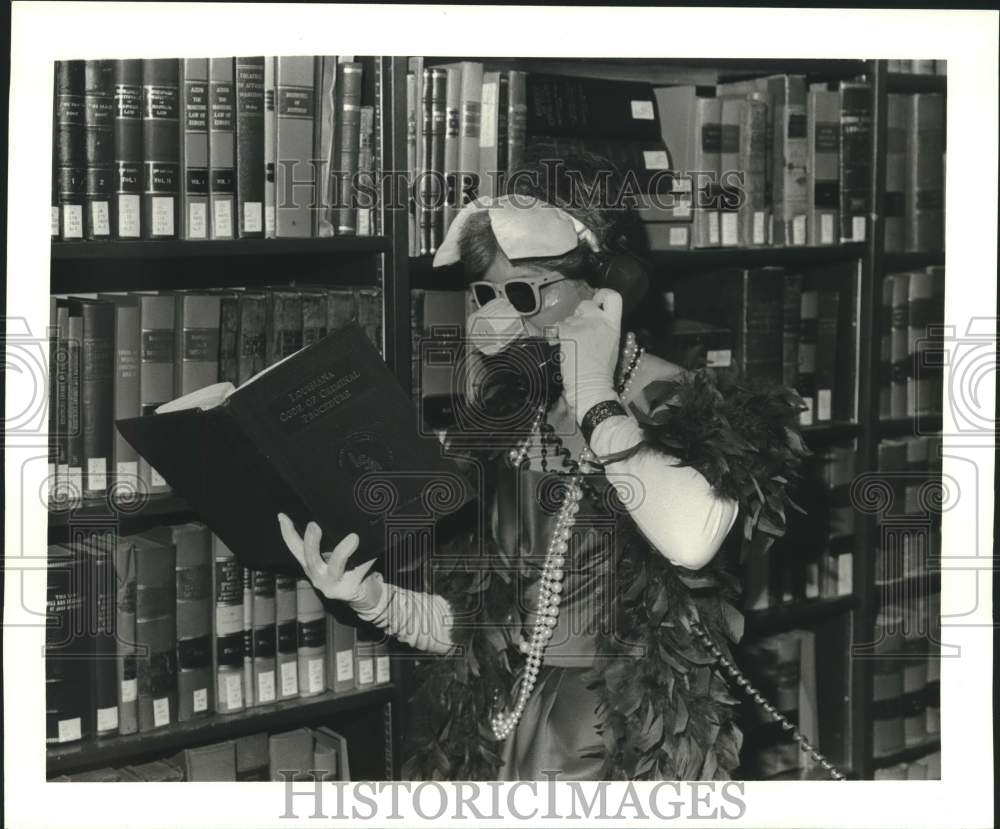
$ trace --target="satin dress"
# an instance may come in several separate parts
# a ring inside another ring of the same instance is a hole
[[[499,780],[545,780],[557,773],[560,780],[598,780],[604,760],[603,742],[598,732],[597,695],[587,688],[585,675],[594,664],[598,634],[614,623],[615,566],[621,554],[620,534],[616,530],[622,508],[603,474],[585,476],[600,497],[584,496],[569,539],[557,625],[543,655],[542,669],[516,730],[504,742]],[[539,578],[565,490],[566,476],[531,468],[514,469],[502,458],[494,471],[498,480],[490,515],[496,539],[529,585],[524,596],[517,597],[524,622],[524,638],[529,638],[534,624]]]

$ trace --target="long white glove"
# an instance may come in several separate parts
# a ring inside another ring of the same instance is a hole
[[[562,357],[561,369],[565,397],[578,422],[597,403],[607,400],[617,400],[618,396],[614,390],[614,374],[618,358],[621,326],[622,300],[620,294],[610,289],[599,289],[591,300],[583,300],[573,314],[558,324],[558,336]]]

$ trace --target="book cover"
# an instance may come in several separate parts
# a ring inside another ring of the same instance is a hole
[[[183,395],[217,382],[219,375],[220,315],[221,295],[212,293],[199,293],[183,291],[176,294],[175,348],[174,363],[174,387],[176,395]]]
[[[214,611],[212,632],[214,643],[212,654],[213,673],[215,680],[215,710],[219,713],[229,713],[241,710],[245,707],[244,700],[243,663],[244,655],[243,606],[243,569],[232,552],[214,533],[212,537],[213,566],[212,575],[212,593],[214,600]]]
[[[332,611],[326,614],[326,667],[327,671],[326,684],[327,689],[338,693],[352,690],[355,686],[355,659],[356,627],[340,618]]]
[[[323,171],[315,169],[314,132],[316,113],[316,57],[275,57],[275,126],[276,236],[280,238],[305,238],[313,235],[313,215],[319,208],[317,197],[317,176]]]
[[[380,355],[384,355],[383,328],[383,303],[380,289],[376,287],[367,287],[355,289],[357,313],[357,322]]]
[[[889,93],[887,111],[886,156],[885,160],[886,170],[885,196],[883,201],[884,227],[884,248],[886,252],[900,252],[905,249],[906,191],[908,172],[907,158],[908,132],[911,122],[912,96],[908,94]]]
[[[233,239],[236,235],[235,218],[236,158],[234,107],[235,103],[234,58],[211,58],[209,68],[210,75],[209,90],[210,116],[209,127],[209,190],[211,233],[212,239]]]
[[[143,293],[139,295],[141,336],[140,341],[140,406],[143,414],[150,414],[159,406],[175,397],[175,297],[170,294]],[[139,478],[146,492],[152,494],[170,491],[170,487],[157,470],[139,452]]]
[[[142,535],[133,537],[136,574],[136,620],[138,707],[138,723],[140,733],[166,726],[177,721],[178,705],[176,634],[176,548],[171,544],[164,544],[151,537]]]
[[[305,728],[299,728],[294,730],[271,734],[269,738],[269,775],[271,781],[283,781],[294,780],[299,781],[312,780],[311,771],[313,759],[313,737],[311,731]]]
[[[339,780],[339,764],[340,746],[334,741],[324,739],[313,731],[314,745],[313,762],[311,767],[315,772],[317,781],[334,781]]]
[[[179,782],[184,780],[184,769],[172,759],[164,759],[127,767],[131,774],[132,779],[147,782]],[[126,772],[123,768],[120,772]]]
[[[807,243],[807,219],[809,196],[807,171],[808,163],[807,96],[804,75],[780,75],[768,79],[772,117],[774,188],[774,219],[773,240],[776,245],[803,245]]]
[[[292,576],[278,575],[275,578],[276,644],[276,668],[279,700],[294,698],[299,695],[298,674],[297,579]]]
[[[59,390],[58,386],[59,364],[59,330],[58,309],[59,300],[54,296],[49,297],[49,318],[47,331],[48,347],[48,387],[47,424],[48,428],[47,455],[48,466],[47,471],[47,503],[52,509],[61,500],[62,492],[59,483],[58,448],[58,402]]]
[[[267,366],[267,297],[264,293],[252,292],[240,292],[238,299],[238,314],[239,318],[237,359],[237,375],[239,384],[244,383]]]
[[[70,314],[79,313],[81,320],[79,403],[80,457],[83,497],[87,499],[104,498],[108,490],[113,438],[113,403],[115,331],[116,322],[115,307],[112,303],[70,298]]]
[[[274,702],[278,697],[276,674],[276,595],[275,574],[255,569],[252,573],[253,609],[252,618],[252,640],[254,695],[254,705],[261,705]]]
[[[420,209],[418,195],[418,185],[420,181],[423,162],[422,134],[423,128],[422,108],[423,94],[423,57],[410,57],[408,61],[407,86],[407,148],[409,203],[408,222],[409,254],[413,256],[421,255],[420,244]],[[477,145],[477,170],[478,168],[478,143]]]
[[[842,243],[863,242],[868,238],[867,222],[871,207],[872,92],[869,83],[858,81],[839,81],[840,105],[839,114],[840,148],[839,179],[839,209],[840,221],[839,238]]]
[[[209,60],[205,58],[188,58],[180,60],[180,82],[182,98],[181,115],[182,144],[181,148],[182,168],[179,181],[180,189],[181,238],[192,240],[208,239],[210,234],[208,213],[209,191]]]
[[[355,649],[355,683],[360,690],[375,685],[375,644],[366,631],[359,631]]]
[[[943,326],[943,320],[937,319],[934,294],[934,279],[931,272],[924,270],[910,272],[907,289],[907,316],[908,364],[910,368],[906,380],[906,416],[911,417],[941,410],[941,405],[934,399],[937,393],[935,357],[930,354],[935,343],[931,336],[932,326]]]
[[[112,212],[114,187],[113,173],[114,151],[114,62],[110,60],[86,60],[85,65],[84,105],[85,155],[85,234],[88,239],[110,239],[115,220]]]
[[[903,673],[899,657],[902,653],[902,637],[901,633],[902,615],[897,608],[890,606],[880,610],[876,619],[875,637],[877,658],[873,665],[872,731],[873,755],[878,758],[892,754],[904,748],[905,742],[901,700],[903,696]]]
[[[173,761],[184,768],[184,780],[190,782],[233,782],[237,781],[236,770],[236,745],[234,741],[229,740],[222,742],[188,748],[175,757]]]
[[[61,238],[65,240],[82,239],[85,234],[84,204],[86,195],[85,62],[81,60],[55,62],[56,114],[57,119],[55,152],[58,181],[58,198],[61,215]]]
[[[508,178],[523,167],[528,139],[527,116],[528,109],[527,100],[527,83],[528,73],[520,70],[509,70],[507,74],[508,80],[507,117],[507,136],[506,167]],[[641,107],[652,103],[651,93],[646,100],[641,102],[637,101],[636,106]],[[656,136],[652,135],[654,141]]]
[[[49,545],[46,562],[47,574],[45,653],[45,668],[46,744],[52,744],[78,741],[93,734],[94,726],[91,709],[91,689],[86,670],[86,656],[90,647],[87,637],[79,634],[81,629],[88,630],[84,624],[84,596],[83,557],[71,548],[63,545]]]
[[[296,602],[297,622],[297,649],[299,694],[303,697],[314,696],[324,692],[326,684],[326,629],[325,610],[320,596],[307,579],[301,578],[297,580]]]
[[[113,162],[115,234],[118,239],[139,239],[143,228],[142,209],[144,178],[143,160],[142,89],[142,61],[137,59],[114,60]]]
[[[214,565],[210,532],[205,525],[197,522],[155,528],[146,534],[166,546],[173,545],[176,551],[175,566],[176,614],[176,644],[178,703],[178,722],[184,722],[215,711],[212,653],[214,642],[212,634],[212,617],[215,603],[212,593],[212,572]]]
[[[935,251],[944,249],[944,175],[943,156],[945,149],[945,95],[937,93],[917,93],[912,96],[906,135],[906,173],[904,182],[905,212],[904,235],[904,251]]]
[[[835,88],[830,88],[825,84],[812,84],[807,94],[807,138],[808,142],[807,175],[808,194],[807,237],[809,245],[829,245],[839,242],[840,234],[839,202],[840,198],[840,92]]]
[[[178,237],[179,218],[180,167],[179,90],[179,61],[174,59],[143,59],[142,64],[143,102],[142,110],[143,176],[142,236],[146,239],[169,239]]]
[[[326,288],[327,298],[327,332],[331,333],[343,327],[352,322],[358,322],[358,299],[352,289],[346,288]]]
[[[115,634],[117,641],[116,671],[118,683],[117,693],[119,733],[125,735],[138,732],[138,697],[136,635],[136,576],[134,546],[129,536],[117,539],[114,552],[114,560],[116,595],[116,613]]]
[[[358,158],[360,147],[360,121],[361,91],[363,72],[361,64],[353,61],[346,61],[338,63],[335,91],[335,120],[330,180],[331,219],[336,235],[357,235],[357,190]]]
[[[236,173],[236,197],[237,235],[242,238],[259,238],[264,236],[264,219],[263,212],[265,171],[264,142],[264,57],[237,57],[234,62],[235,119]]]

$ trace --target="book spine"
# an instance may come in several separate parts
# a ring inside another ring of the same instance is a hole
[[[239,295],[235,294],[221,297],[220,302],[219,365],[218,382],[231,382],[235,386],[239,384]]]
[[[146,543],[136,547],[136,639],[137,643],[138,715],[139,731],[143,732],[166,726],[177,721],[176,605],[176,551],[172,545]]]
[[[213,584],[214,612],[212,633],[214,638],[213,665],[215,680],[216,712],[229,713],[244,709],[243,662],[243,570],[232,553],[217,536],[213,536]]]
[[[326,636],[327,652],[326,656],[327,688],[338,693],[348,691],[355,687],[355,658],[356,628],[337,619],[331,612],[326,615]]]
[[[909,360],[909,302],[908,298],[910,273],[891,274],[892,284],[892,321],[891,348],[892,370],[891,401],[890,410],[892,418],[904,418],[907,414],[907,391],[910,373]]]
[[[96,736],[118,735],[119,731],[118,700],[118,681],[116,664],[117,648],[115,631],[116,613],[116,593],[113,554],[110,548],[114,541],[112,535],[95,533],[83,544],[89,587],[85,600],[87,615],[92,625],[89,671],[92,691],[93,718]]]
[[[238,379],[240,384],[244,383],[267,365],[267,298],[262,294],[250,294],[240,293],[239,301]]]
[[[430,138],[431,175],[429,192],[430,206],[430,228],[429,253],[434,253],[443,241],[444,227],[444,207],[446,199],[445,174],[445,148],[447,125],[447,70],[435,68],[430,71],[430,105],[431,109]]]
[[[78,741],[93,734],[93,725],[90,719],[89,685],[86,674],[88,640],[80,631],[85,631],[82,558],[69,549],[50,545],[47,556],[46,629],[45,633],[46,727],[46,744],[56,744]]]
[[[113,415],[114,391],[115,308],[113,304],[101,302],[83,302],[82,306],[83,334],[81,357],[80,405],[81,413],[83,484],[84,497],[90,499],[102,498],[107,494],[114,438]]]
[[[651,86],[643,83],[529,73],[527,80],[526,98],[527,108],[527,127],[529,134],[543,133],[558,136],[571,136],[642,140],[656,139],[660,136]]]
[[[50,216],[50,236],[52,240],[59,239],[61,232],[60,185],[59,144],[60,136],[59,86],[60,62],[55,61],[54,65],[52,99],[52,139]]]
[[[740,215],[735,200],[730,199],[726,176],[732,171],[742,171],[746,178],[746,169],[741,167],[741,133],[746,101],[736,98],[728,97],[721,100],[719,191],[720,199],[720,246],[733,247],[740,244]]]
[[[332,210],[332,174],[334,159],[334,146],[336,103],[335,94],[338,62],[336,56],[321,56],[317,58],[316,73],[316,93],[317,99],[314,124],[314,156],[318,165],[316,170],[318,195],[320,202],[319,209],[314,214],[314,235],[321,237],[329,237],[335,235],[335,217]]]
[[[892,417],[892,351],[893,275],[887,274],[882,281],[881,303],[879,313],[880,351],[879,374],[879,417],[884,419]]]
[[[181,148],[182,168],[180,179],[181,238],[192,240],[209,239],[208,203],[209,199],[209,59],[184,59],[180,61],[182,99],[181,114],[182,143]]]
[[[458,181],[460,149],[460,121],[462,86],[462,72],[461,65],[447,67],[446,89],[444,149],[444,185],[445,189],[443,227],[445,233],[456,215],[458,208]]]
[[[55,69],[57,127],[56,132],[56,150],[58,181],[58,197],[61,216],[61,238],[67,240],[84,238],[84,206],[86,186],[85,90],[85,62],[78,60],[56,62]]]
[[[357,236],[373,236],[375,231],[378,196],[378,186],[375,165],[375,126],[376,108],[371,106],[361,106],[359,120],[358,186],[357,191],[358,198],[357,213]]]
[[[331,288],[326,290],[327,300],[327,332],[331,333],[340,329],[351,322],[358,321],[358,298],[352,289],[343,289]]]
[[[88,60],[85,65],[84,108],[85,146],[85,234],[88,239],[110,239],[114,220],[112,211],[113,201],[114,123],[114,62],[109,60]]]
[[[902,749],[905,744],[901,700],[903,693],[903,676],[898,657],[902,654],[901,621],[898,617],[898,611],[890,606],[880,612],[876,621],[876,651],[882,657],[875,660],[873,666],[872,733],[873,755],[877,758],[891,754]]]
[[[483,67],[481,63],[465,62],[462,65],[462,82],[460,124],[459,175],[456,207],[459,209],[466,204],[476,199],[479,193],[479,162],[482,116]]]
[[[174,530],[176,549],[176,624],[178,679],[178,721],[186,721],[215,711],[212,653],[213,648],[212,621],[214,602],[212,591],[212,576],[213,562],[210,531],[203,524],[188,524]]]
[[[793,390],[798,384],[799,349],[801,322],[801,303],[803,279],[801,274],[784,274],[784,291],[782,315],[782,383]]]
[[[418,171],[417,166],[417,132],[416,123],[417,119],[416,80],[411,71],[406,77],[407,135],[407,216],[408,238],[408,255],[412,257],[419,254],[418,230],[417,231],[415,188]]]
[[[355,670],[355,682],[357,688],[362,689],[372,686],[375,682],[375,657],[372,641],[358,639],[355,650],[356,663]]]
[[[872,98],[871,87],[866,83],[840,82],[840,156],[839,185],[840,239],[841,243],[864,242],[867,238],[867,222],[871,207],[871,182]]]
[[[175,297],[171,295],[141,295],[140,300],[141,349],[140,376],[140,402],[142,415],[152,414],[157,406],[174,399],[175,317]],[[154,493],[170,491],[167,483],[145,459],[139,458],[139,477],[147,492]]]
[[[816,417],[816,385],[819,294],[815,288],[804,284],[801,295],[797,382],[796,388],[802,398],[806,408],[800,415],[800,425],[806,426],[814,424]]]
[[[299,692],[302,697],[316,696],[325,690],[326,675],[325,658],[325,613],[321,600],[310,582],[300,578],[297,582],[297,635],[298,678]]]
[[[907,135],[912,107],[912,95],[888,94],[886,149],[886,180],[883,206],[885,235],[884,248],[886,252],[900,252],[904,250],[905,231],[907,164]]]
[[[142,234],[143,221],[142,212],[144,177],[143,159],[142,90],[142,61],[136,59],[114,60],[114,113],[113,118],[114,140],[114,213],[116,217],[115,233],[118,239],[139,239]]]
[[[493,197],[499,194],[497,187],[497,175],[499,171],[498,150],[498,109],[500,72],[484,72],[482,77],[481,100],[481,110],[478,173],[479,184],[478,195],[484,197]]]
[[[857,318],[854,310],[856,306],[855,273],[851,266],[836,266],[829,271],[829,284],[836,285],[839,295],[837,333],[837,350],[834,360],[834,384],[832,406],[832,419],[842,422],[852,422],[855,418],[858,392],[857,371]]]
[[[497,195],[502,195],[506,190],[506,183],[509,173],[509,73],[505,71],[499,74],[497,94],[497,180],[495,186]]]
[[[57,413],[59,357],[58,318],[58,299],[52,295],[49,300],[49,322],[47,331],[48,347],[48,394],[47,417],[48,436],[47,453],[48,466],[47,473],[48,488],[47,493],[47,504],[51,510],[62,496],[58,478],[58,436]]]
[[[57,300],[57,358],[55,374],[56,380],[56,396],[55,400],[56,422],[55,440],[56,446],[56,477],[59,489],[58,498],[61,505],[65,505],[69,497],[68,440],[69,351],[69,310],[67,302],[63,300]]]
[[[783,326],[784,272],[780,268],[766,267],[745,271],[743,276],[745,287],[742,298],[740,343],[741,347],[741,368],[747,377],[780,383],[783,376],[783,347],[784,339]]]
[[[264,57],[237,57],[234,64],[236,113],[235,120],[236,162],[236,206],[238,218],[238,235],[242,238],[259,238],[264,236],[264,222],[263,211],[265,170],[264,147]]]
[[[275,238],[277,234],[277,142],[276,85],[276,57],[266,56],[264,60],[264,153],[265,167],[264,200],[265,238]]]
[[[413,96],[412,105],[408,102],[408,112],[412,113],[413,164],[411,168],[412,177],[411,190],[413,221],[411,238],[412,255],[426,255],[428,251],[423,242],[423,229],[425,222],[423,215],[423,189],[425,185],[425,173],[428,163],[425,152],[424,141],[424,101],[425,91],[423,57],[410,57],[408,64],[409,73],[413,74]]]
[[[84,337],[82,309],[75,304],[69,308],[68,329],[67,356],[68,369],[67,376],[67,421],[66,425],[67,467],[67,485],[68,499],[72,502],[76,502],[83,498],[83,444],[81,398],[82,394],[82,378],[81,371],[83,335]]]
[[[771,102],[774,106],[773,120],[774,218],[773,242],[778,245],[805,245],[807,241],[807,218],[809,199],[807,170],[809,149],[807,121],[807,96],[804,77],[795,75],[780,76],[771,83],[772,94]]]
[[[267,366],[272,365],[302,348],[303,335],[302,322],[302,307],[301,298],[298,292],[273,290],[268,294],[266,333],[267,331]]]
[[[278,575],[275,580],[276,634],[276,663],[279,699],[288,699],[297,697],[299,693],[298,679],[297,592],[296,578]]]
[[[313,215],[317,208],[316,177],[318,172],[314,165],[314,131],[316,114],[315,57],[277,57],[275,73],[276,209],[276,236],[280,238],[304,238],[313,235]]]
[[[331,181],[336,184],[336,190],[330,188],[335,197],[332,203],[335,222],[336,235],[357,235],[356,180],[358,172],[358,159],[360,140],[360,116],[361,88],[363,73],[361,64],[353,62],[342,62],[338,66],[335,94],[335,108],[334,158]]]
[[[926,271],[914,271],[909,276],[907,318],[908,334],[908,366],[906,405],[906,415],[911,418],[934,410],[933,373],[928,371],[926,355],[930,346],[929,332],[932,324],[942,325],[936,318],[932,274]]]
[[[301,294],[302,324],[302,346],[307,347],[327,335],[327,298],[325,293],[320,291],[308,291],[304,290]]]
[[[830,245],[839,241],[839,200],[840,186],[839,177],[840,155],[840,97],[838,92],[821,88],[810,90],[808,94],[808,117],[807,128],[809,153],[807,162],[809,197],[809,209],[807,219],[807,238],[810,245]]]
[[[943,162],[945,127],[945,102],[942,94],[920,93],[913,95],[906,146],[905,227],[904,247],[908,251],[930,251],[944,249],[944,181]]]
[[[219,373],[220,319],[221,296],[214,294],[198,294],[182,293],[177,295],[176,308],[177,316],[175,332],[175,395],[181,396],[217,382]]]
[[[117,694],[119,733],[125,735],[138,732],[136,626],[136,579],[134,547],[128,539],[119,539],[115,549],[116,620],[115,629],[118,656],[116,662],[118,686]]]
[[[137,417],[141,415],[139,374],[140,368],[140,326],[138,301],[133,297],[115,297],[114,367],[113,384],[114,420]],[[111,468],[116,486],[120,492],[138,492],[138,453],[114,428]]]
[[[279,694],[276,682],[276,587],[274,574],[253,570],[252,579],[253,601],[252,637],[253,655],[254,699],[256,706],[275,702]]]
[[[143,238],[151,239],[177,238],[178,222],[180,168],[179,95],[179,61],[172,59],[144,59],[142,63],[143,103],[142,109],[143,163]]]
[[[236,163],[234,110],[235,102],[234,75],[234,60],[230,58],[212,58],[210,62],[209,95],[210,112],[209,131],[209,191],[211,239],[232,239],[235,235],[235,195]]]
[[[378,288],[362,288],[356,290],[357,316],[357,321],[364,331],[369,340],[375,347],[380,355],[384,355],[383,334],[383,310],[380,292]]]
[[[695,152],[693,170],[706,174],[707,181],[694,182],[696,206],[692,242],[695,247],[715,247],[720,245],[720,213],[717,203],[717,188],[721,165],[722,135],[722,99],[698,97],[696,101],[696,116],[693,124],[695,131],[693,138]]]
[[[253,569],[243,567],[243,598],[242,606],[243,616],[243,683],[246,705],[250,708],[256,704],[255,697],[254,665],[253,654]]]
[[[527,114],[528,110],[527,97],[527,73],[519,70],[509,70],[508,75],[509,86],[508,93],[508,140],[507,163],[508,175],[512,175],[523,167],[527,145]],[[647,102],[652,108],[651,93]],[[654,139],[659,137],[655,134]]]
[[[815,406],[816,422],[830,421],[833,416],[835,382],[838,348],[841,344],[838,330],[840,298],[838,291],[825,289],[819,290],[816,354],[816,385]]]

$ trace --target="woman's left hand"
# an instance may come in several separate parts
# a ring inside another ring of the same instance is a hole
[[[562,354],[561,371],[566,399],[578,421],[596,404],[605,400],[618,400],[614,388],[614,374],[618,359],[621,327],[622,299],[619,293],[610,289],[599,289],[591,300],[583,300],[573,314],[558,324],[558,338]]]

